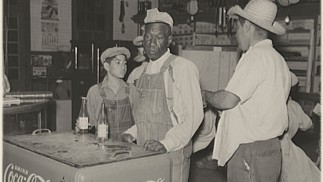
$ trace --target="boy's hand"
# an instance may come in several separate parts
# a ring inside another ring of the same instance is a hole
[[[122,141],[128,143],[133,143],[135,139],[131,134],[125,133],[123,134],[122,135]]]

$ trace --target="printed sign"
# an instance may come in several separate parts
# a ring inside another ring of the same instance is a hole
[[[33,66],[37,66],[50,67],[52,64],[52,56],[50,55],[31,55],[31,65]]]
[[[6,168],[3,175],[3,181],[6,182],[45,182],[50,182],[50,180],[46,180],[41,176],[34,173],[31,173],[27,170],[17,165],[10,163]]]
[[[42,20],[56,20],[57,22],[58,18],[58,5],[57,0],[42,0],[42,4],[41,17]]]
[[[42,48],[47,49],[56,49],[58,46],[58,23],[54,22],[43,22],[41,23],[42,31]]]
[[[46,76],[47,75],[47,71],[46,67],[33,67],[33,76]]]

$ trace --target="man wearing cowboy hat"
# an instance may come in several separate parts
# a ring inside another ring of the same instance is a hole
[[[184,58],[174,55],[170,53],[169,47],[173,39],[172,33],[173,23],[173,19],[168,13],[160,12],[156,8],[147,11],[147,15],[144,20],[145,24],[145,31],[143,41],[143,45],[146,55],[150,60],[138,81],[136,86],[139,90],[139,94],[134,103],[133,111],[136,124],[134,127],[136,132],[127,132],[123,135],[125,141],[132,141],[135,137],[138,145],[143,145],[146,150],[166,152],[172,160],[172,182],[187,182],[190,165],[190,156],[192,152],[192,144],[191,139],[201,123],[203,118],[203,106],[200,89],[198,68],[192,62]]]
[[[108,113],[109,137],[114,140],[121,140],[121,134],[126,130],[130,128],[134,123],[131,107],[132,99],[135,93],[135,87],[131,84],[127,84],[122,80],[126,74],[127,68],[127,61],[130,57],[130,53],[128,49],[124,47],[115,47],[106,49],[102,54],[100,58],[105,70],[107,71],[107,74],[104,78],[102,82],[91,87],[88,92],[87,97],[87,108],[91,125],[93,126],[97,126],[97,121],[98,121],[103,101]]]
[[[278,137],[281,136],[288,125],[288,119],[286,103],[289,93],[291,85],[291,75],[288,67],[284,59],[272,46],[272,42],[268,37],[269,32],[276,34],[284,34],[285,30],[275,19],[277,11],[277,7],[273,2],[266,0],[251,0],[244,9],[237,6],[232,7],[228,12],[228,15],[238,19],[236,36],[239,48],[244,52],[237,65],[235,71],[226,88],[216,92],[203,91],[203,95],[207,103],[223,111],[219,122],[214,144],[213,158],[218,160],[218,165],[222,166],[227,165],[227,180],[236,182],[239,181],[276,182],[279,177],[281,169],[281,149]]]

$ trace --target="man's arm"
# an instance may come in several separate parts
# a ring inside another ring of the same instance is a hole
[[[102,104],[102,100],[100,96],[98,94],[98,89],[97,85],[95,85],[90,88],[87,94],[87,109],[89,117],[89,124],[90,122],[92,126],[95,126],[97,123],[98,118],[100,110]]]
[[[206,102],[212,106],[216,108],[221,110],[225,110],[233,108],[240,102],[240,98],[234,94],[228,91],[224,90],[221,90],[214,92],[202,90],[202,94]]]
[[[203,106],[200,87],[199,82],[199,74],[197,69],[193,62],[186,61],[182,64],[176,65],[175,63],[173,66],[174,73],[173,75],[175,81],[173,85],[174,107],[174,112],[177,116],[177,120],[172,122],[174,126],[167,132],[165,138],[159,142],[163,144],[168,152],[175,151],[180,149],[184,147],[189,142],[201,123],[204,115],[203,110]],[[167,71],[164,76],[169,76],[168,74],[166,75]]]

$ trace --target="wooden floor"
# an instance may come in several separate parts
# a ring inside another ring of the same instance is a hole
[[[210,146],[204,150],[199,152],[192,155],[191,160],[191,169],[190,173],[189,182],[226,182],[226,168],[222,167],[217,169],[208,169],[198,168],[195,164],[195,162],[205,156],[207,153],[212,151],[212,146]],[[293,139],[294,143],[298,146],[303,149],[306,154],[314,161],[318,158],[318,154],[317,150],[319,145],[318,146],[320,139],[320,134],[316,132],[314,134],[310,132],[303,132],[299,131]]]

